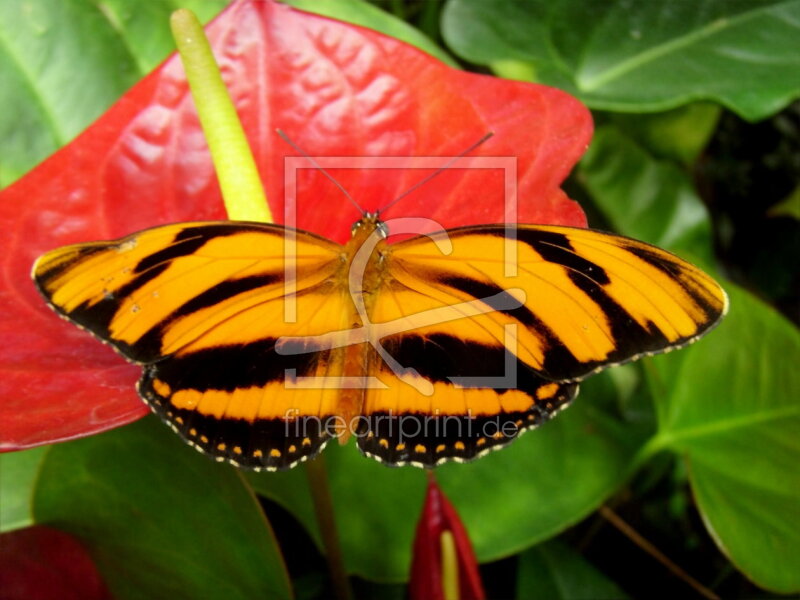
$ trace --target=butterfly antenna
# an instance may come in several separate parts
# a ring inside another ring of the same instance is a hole
[[[458,160],[471,152],[493,136],[494,132],[488,132],[484,136],[457,155],[453,157],[441,167],[411,187],[386,205],[378,210],[378,214],[382,213],[405,197],[447,169]]]
[[[337,186],[337,187],[351,202],[363,216],[365,212],[340,183],[331,175],[312,157],[302,149],[287,136],[283,130],[277,128],[278,135],[294,149],[307,159],[310,163]]]

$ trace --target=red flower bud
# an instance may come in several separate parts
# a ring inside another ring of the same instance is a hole
[[[465,528],[455,510],[431,475],[422,513],[418,524],[414,544],[408,596],[413,600],[482,600],[485,596],[478,569],[478,564]]]
[[[72,535],[44,526],[34,526],[0,535],[0,597],[9,600],[48,599],[71,600],[107,600],[111,596],[86,549]]]

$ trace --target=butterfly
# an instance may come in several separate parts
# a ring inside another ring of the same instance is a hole
[[[54,311],[87,330],[144,369],[137,388],[145,403],[189,443],[218,460],[257,470],[287,469],[318,454],[330,439],[354,436],[362,453],[391,465],[433,466],[449,460],[467,461],[500,447],[551,417],[576,397],[580,380],[604,368],[687,345],[712,329],[727,311],[726,293],[710,276],[673,254],[643,242],[595,230],[546,225],[484,225],[442,230],[388,243],[388,226],[375,214],[364,214],[344,246],[305,231],[269,224],[242,222],[194,222],[154,227],[117,240],[72,245],[49,251],[35,262],[32,278]],[[402,219],[388,222],[396,234],[415,229]]]

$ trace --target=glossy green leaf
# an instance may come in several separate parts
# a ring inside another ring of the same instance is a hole
[[[628,597],[615,583],[606,577],[579,554],[562,542],[554,540],[535,547],[521,554],[519,560],[517,580],[517,596],[520,600],[536,598],[555,600],[577,600],[614,599],[621,600]]]
[[[686,457],[690,467],[690,480],[702,516],[714,538],[735,565],[762,587],[785,593],[800,590],[800,571],[795,558],[800,554],[800,437],[800,404],[796,395],[800,387],[800,333],[791,323],[748,294],[730,285],[731,312],[718,330],[677,356],[668,356],[654,364],[657,377],[654,385],[664,391],[658,395],[659,433],[647,446],[647,453],[668,448]]]
[[[44,461],[34,499],[34,514],[37,522],[47,524],[77,536],[88,548],[115,598],[125,599],[140,598],[290,598],[292,594],[285,567],[271,529],[254,495],[238,471],[227,465],[215,464],[183,443],[152,416],[133,424],[107,433],[51,447]]]
[[[449,464],[436,469],[437,480],[462,517],[479,560],[485,562],[515,553],[553,535],[586,516],[610,496],[630,472],[632,459],[647,436],[646,427],[626,425],[611,415],[618,389],[605,373],[586,383],[576,404],[539,429],[526,434],[509,447],[468,464]],[[348,572],[381,581],[405,581],[408,573],[414,529],[422,507],[426,483],[425,472],[413,467],[391,469],[361,456],[352,443],[342,447],[331,443],[325,451],[338,528]],[[254,488],[289,509],[319,541],[319,535],[310,503],[302,497],[308,485],[299,469],[286,473],[253,475]]]
[[[598,118],[607,120],[614,124],[623,132],[637,143],[642,146],[656,158],[673,160],[685,165],[692,165],[709,142],[716,129],[722,110],[718,105],[708,102],[696,102],[669,111],[649,114],[604,113]]]
[[[49,154],[70,140],[98,116],[142,76],[174,49],[168,23],[169,15],[178,5],[167,2],[132,3],[125,0],[106,0],[99,2],[84,0],[38,0],[34,2],[0,2],[0,106],[4,107],[0,115],[0,186],[7,185]],[[228,4],[224,0],[186,0],[178,4],[195,11],[204,22]]]
[[[443,15],[443,36],[453,52],[470,61],[491,66],[501,76],[523,77],[571,91],[593,108],[626,112],[651,112],[669,109],[701,98],[719,102],[752,121],[773,114],[800,94],[800,78],[792,76],[800,67],[797,40],[800,36],[800,3],[796,0],[707,0],[703,2],[676,2],[672,0],[653,0],[646,2],[575,0],[495,0],[449,0]]]
[[[712,263],[710,243],[710,225],[707,211],[698,197],[689,177],[683,169],[670,161],[658,160],[615,127],[610,125],[598,128],[592,144],[580,165],[580,176],[596,205],[617,232],[673,250],[688,251],[708,264]]]
[[[32,509],[32,500],[41,464],[48,449],[45,445],[30,450],[0,454],[0,533],[26,527],[34,524]]]
[[[347,22],[378,31],[394,38],[401,40],[422,50],[451,66],[458,66],[449,55],[422,32],[403,21],[364,0],[326,0],[322,2],[315,0],[281,0],[285,3],[299,9]]]

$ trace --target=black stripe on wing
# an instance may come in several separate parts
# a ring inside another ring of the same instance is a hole
[[[161,397],[153,388],[153,382],[162,376],[156,367],[147,367],[138,385],[139,393],[147,402],[151,409],[190,445],[221,462],[225,461],[243,468],[269,471],[289,469],[298,463],[312,458],[320,452],[335,432],[328,423],[335,417],[302,416],[248,420],[201,414],[195,410],[178,408],[170,404],[168,399]],[[283,398],[275,398],[279,403]]]
[[[605,360],[588,362],[573,366],[562,364],[558,359],[552,360],[547,355],[545,363],[545,375],[558,379],[578,379],[606,365],[622,363],[642,355],[651,354],[682,346],[696,338],[716,323],[721,315],[719,308],[713,308],[708,297],[708,291],[689,286],[689,279],[680,259],[670,260],[672,256],[665,252],[648,251],[644,244],[624,237],[601,234],[605,237],[613,237],[615,245],[664,273],[683,286],[697,306],[703,310],[707,323],[698,323],[698,330],[689,336],[671,340],[652,322],[642,325],[618,302],[603,289],[611,283],[608,273],[600,266],[580,256],[573,246],[567,235],[559,232],[520,228],[517,232],[517,239],[529,245],[546,260],[566,267],[571,282],[597,304],[605,314],[615,343],[615,349]]]
[[[208,288],[199,290],[195,297],[188,296],[185,302],[156,323],[137,340],[131,343],[112,337],[112,325],[126,301],[164,273],[175,260],[192,255],[209,243],[219,238],[250,232],[282,239],[285,232],[283,227],[236,222],[203,224],[176,229],[174,237],[164,248],[131,263],[127,269],[130,279],[118,288],[108,290],[102,298],[90,298],[69,311],[51,303],[51,308],[113,346],[128,359],[145,365],[163,358],[162,341],[165,334],[177,320],[190,316],[194,313],[226,302],[259,289],[279,285],[285,281],[285,269],[237,277],[234,272],[230,278]],[[100,253],[111,253],[137,246],[140,237],[172,226],[142,231],[117,241],[74,246],[75,250],[64,259],[36,272],[34,279],[40,291],[45,297],[50,298],[49,286],[54,279],[80,266],[81,262]],[[320,271],[306,267],[300,274],[304,278],[312,278]],[[305,238],[324,239],[304,232],[295,232]],[[97,273],[97,282],[102,281],[106,274]],[[253,248],[243,248],[244,252],[252,252]],[[309,292],[310,287],[298,291]],[[329,246],[334,243],[324,240]]]
[[[577,394],[578,384],[560,384],[560,388],[553,400],[553,409],[544,410],[536,404],[528,411],[501,413],[493,416],[475,417],[456,415],[443,415],[435,416],[409,413],[401,414],[375,413],[362,417],[357,435],[357,444],[362,453],[390,466],[410,465],[429,468],[450,461],[465,462],[475,459],[510,443],[525,432],[542,424],[567,405]]]
[[[513,309],[503,309],[496,311],[514,319],[527,328],[535,332],[542,341],[545,349],[544,374],[549,377],[554,372],[580,372],[586,368],[585,364],[580,362],[576,358],[546,323],[538,318],[527,306],[523,305]],[[440,285],[458,291],[472,299],[482,301],[490,307],[494,308],[493,304],[499,304],[498,300],[486,301],[490,298],[500,299],[511,295],[498,285],[473,278],[454,277],[430,271],[427,274]],[[573,377],[559,375],[551,377],[555,379],[573,379]]]
[[[611,284],[611,278],[604,268],[580,255],[575,249],[566,233],[531,227],[520,226],[512,231],[516,240],[529,246],[546,261],[563,267],[572,285],[593,301],[602,312],[614,343],[614,349],[606,356],[593,360],[580,360],[547,324],[535,314],[536,298],[526,298],[526,306],[498,311],[514,319],[527,328],[542,341],[544,357],[541,373],[546,378],[559,381],[578,381],[604,367],[626,362],[641,356],[658,353],[690,343],[715,325],[724,312],[724,297],[722,302],[696,280],[697,273],[686,271],[694,268],[668,253],[654,249],[649,252],[645,244],[619,236],[592,232],[598,239],[613,238],[613,247],[630,252],[632,259],[639,259],[666,274],[683,288],[705,317],[705,322],[697,323],[697,330],[689,335],[672,340],[652,321],[641,323],[618,301],[611,296],[605,288]],[[439,285],[456,291],[460,297],[481,300],[503,294],[503,288],[492,281],[490,276],[480,270],[480,261],[471,264],[477,277],[457,277],[431,269],[425,269],[424,276]],[[466,228],[449,232],[454,240],[460,235],[482,234],[506,238],[508,229],[498,226]],[[524,278],[525,262],[520,262],[520,277]],[[576,229],[576,234],[587,234],[586,230]]]
[[[561,380],[577,380],[593,372],[605,364],[623,362],[643,353],[660,351],[670,346],[670,342],[654,323],[650,323],[645,328],[620,304],[605,291],[604,286],[609,285],[611,280],[603,268],[577,254],[567,236],[561,233],[541,230],[517,229],[516,236],[518,240],[529,245],[547,261],[564,266],[571,282],[588,297],[603,311],[616,348],[604,359],[592,361],[578,361],[567,348],[558,342],[554,345],[550,337],[546,337],[548,343],[543,366],[543,374],[548,377]]]
[[[493,388],[499,391],[510,389],[535,390],[544,382],[549,382],[538,375],[529,367],[517,359],[511,350],[499,344],[491,346],[459,338],[449,333],[429,334],[423,336],[411,333],[385,338],[382,343],[387,352],[403,367],[407,369],[413,368],[423,377],[432,382],[452,382],[455,378],[461,387],[487,387],[479,383],[478,378],[509,378],[506,386]],[[469,379],[476,379],[475,383],[470,384]]]
[[[162,339],[165,333],[178,319],[190,316],[191,314],[233,299],[240,294],[245,294],[254,290],[281,283],[286,279],[282,273],[270,273],[238,279],[226,280],[190,299],[149,330],[135,343],[131,345],[120,342],[116,342],[124,354],[139,362],[152,362],[161,358]]]
[[[690,279],[687,275],[685,264],[677,260],[669,260],[669,256],[665,256],[657,253],[634,240],[629,240],[629,243],[623,243],[622,247],[633,255],[669,276],[682,282],[694,301],[704,313],[707,323],[700,325],[698,335],[715,326],[727,307],[720,308],[719,299],[714,297],[708,289],[690,285]]]
[[[167,264],[178,258],[193,254],[210,241],[214,239],[238,234],[249,229],[255,229],[261,231],[257,228],[249,227],[238,224],[227,223],[212,224],[195,227],[186,227],[178,232],[171,243],[163,249],[143,258],[133,269],[133,273],[144,273],[151,269]]]
[[[468,394],[489,388],[500,397],[511,390],[521,391],[531,399],[528,409],[490,414],[453,415],[438,413],[436,393],[431,399],[431,412],[423,413],[377,411],[362,417],[357,433],[357,443],[363,453],[389,465],[410,464],[428,468],[447,461],[468,461],[509,443],[526,430],[538,426],[564,407],[577,395],[578,387],[576,383],[554,382],[545,379],[517,359],[510,350],[501,345],[489,346],[461,339],[445,333],[421,336],[412,332],[384,339],[383,344],[389,354],[405,369],[415,369],[419,375],[432,382],[449,384],[450,388],[443,393]],[[497,382],[490,386],[481,378],[492,378]]]
[[[318,373],[318,362],[328,357],[328,352],[316,352],[301,354],[279,354],[275,349],[277,338],[268,338],[249,343],[218,346],[185,354],[168,357],[154,364],[148,371],[157,379],[168,384],[173,391],[188,390],[196,390],[202,392],[208,390],[222,390],[227,391],[285,381],[287,371],[299,377],[312,376]]]

